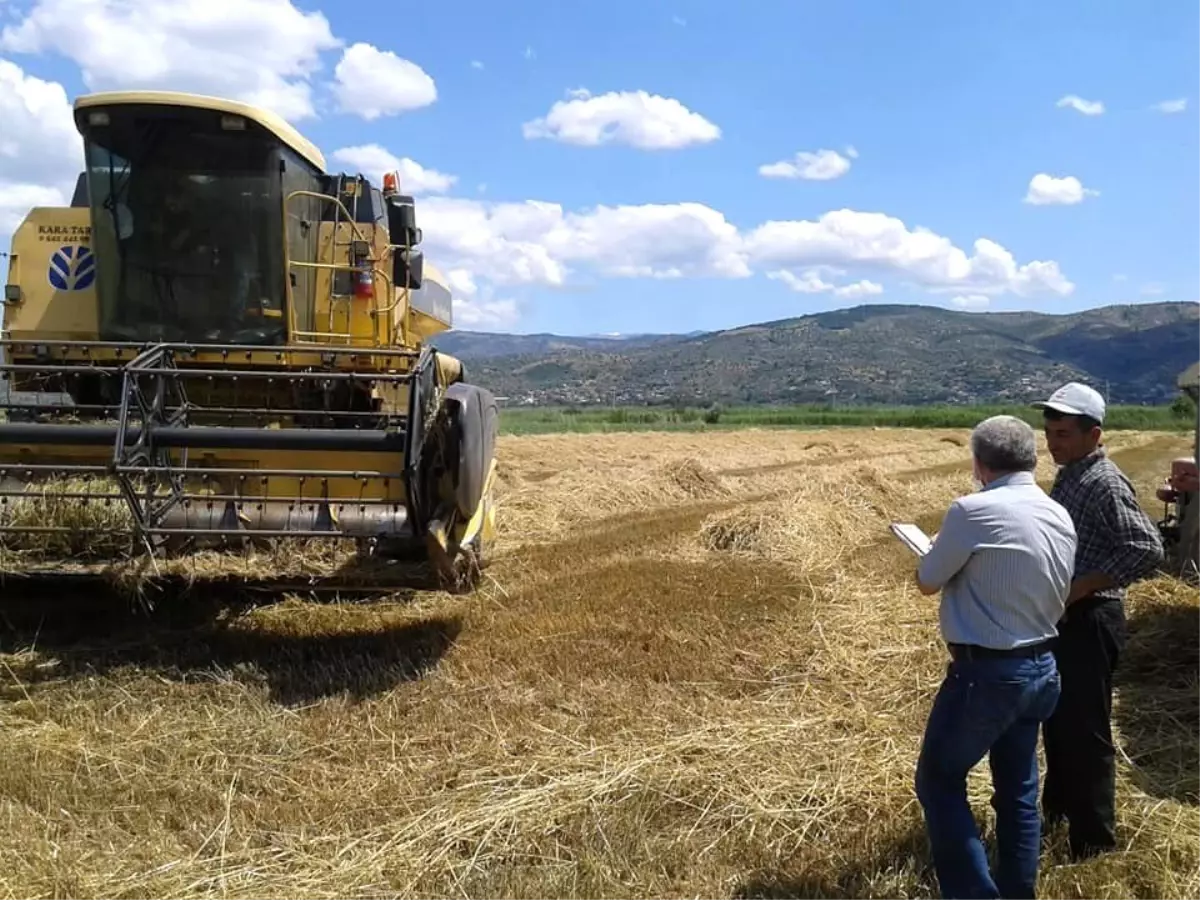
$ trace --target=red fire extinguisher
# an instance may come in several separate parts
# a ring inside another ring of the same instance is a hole
[[[370,259],[359,259],[355,274],[354,293],[355,299],[373,300],[374,294],[373,268]]]

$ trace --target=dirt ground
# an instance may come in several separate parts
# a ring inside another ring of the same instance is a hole
[[[417,592],[337,604],[298,596],[215,618],[198,584],[188,613],[173,609],[148,622],[72,603],[68,614],[49,604],[35,625],[5,621],[0,658],[0,890],[6,896],[322,897],[327,896],[873,896],[936,896],[912,781],[922,728],[946,660],[936,630],[936,598],[922,598],[912,585],[913,560],[885,528],[895,518],[936,530],[947,501],[971,488],[965,432],[863,430],[507,437],[502,440],[501,531],[483,586],[469,597]],[[1120,736],[1120,854],[1072,867],[1057,835],[1044,857],[1041,897],[1192,897],[1200,895],[1197,678],[1200,602],[1195,590],[1165,577],[1136,586],[1131,602],[1131,642],[1122,666],[1116,721]],[[1159,434],[1118,433],[1109,446],[1156,516],[1153,489],[1188,440]],[[984,765],[972,781],[972,800],[990,835],[989,782]],[[1054,469],[1046,455],[1039,472],[1047,485]]]

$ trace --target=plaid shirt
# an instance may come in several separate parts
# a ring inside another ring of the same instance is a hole
[[[1164,549],[1158,529],[1138,504],[1133,485],[1101,448],[1080,460],[1061,467],[1049,495],[1067,509],[1076,527],[1078,546],[1075,562],[1075,578],[1094,572],[1103,572],[1113,579],[1115,586],[1095,592],[1097,598],[1122,599],[1128,586],[1151,572],[1164,557]]]

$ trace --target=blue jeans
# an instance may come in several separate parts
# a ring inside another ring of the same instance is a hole
[[[1054,711],[1062,688],[1053,655],[1047,652],[1035,657],[995,657],[951,662],[928,719],[916,775],[916,793],[923,809],[941,894],[946,898],[1034,898],[1041,842],[1039,808],[1037,746],[1040,726]],[[988,754],[994,788],[992,802],[997,818],[998,867],[994,881],[966,794],[967,773]]]

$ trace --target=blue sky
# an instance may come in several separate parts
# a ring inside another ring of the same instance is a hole
[[[0,64],[9,63],[0,114],[33,116],[41,82],[60,85],[68,101],[86,90],[138,86],[203,91],[270,103],[320,145],[334,167],[404,161],[432,259],[452,280],[461,327],[575,333],[708,330],[863,303],[926,303],[952,308],[1065,312],[1111,303],[1198,299],[1198,9],[1194,2],[1127,3],[797,2],[477,2],[324,4],[297,0],[103,0],[100,15],[80,16],[87,0],[25,0],[3,4]],[[55,136],[42,114],[18,152],[0,152],[0,212],[57,185],[44,149]],[[766,177],[759,168],[823,150],[825,178]],[[618,139],[589,142],[588,122],[617,126]],[[676,136],[651,148],[621,138],[665,132]],[[522,126],[548,116],[538,138]],[[638,104],[637,90],[663,99]]]

